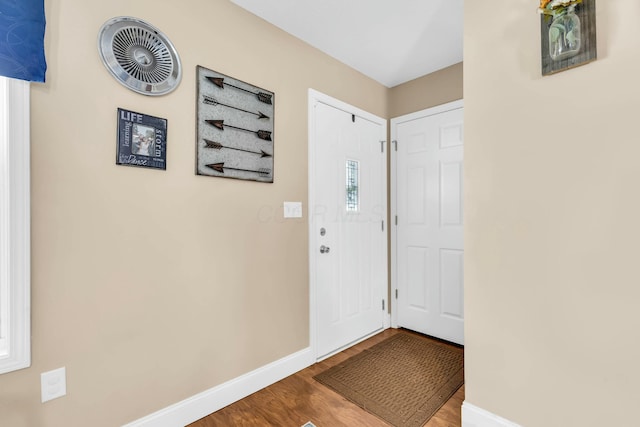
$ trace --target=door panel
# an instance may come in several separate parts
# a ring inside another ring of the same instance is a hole
[[[407,247],[407,264],[413,266],[412,270],[407,271],[407,302],[412,308],[426,312],[428,310],[427,295],[427,290],[424,284],[427,280],[427,270],[429,255],[429,249],[422,247]]]
[[[441,269],[440,267],[441,277],[440,285],[442,302],[442,315],[458,319],[463,319],[463,287],[461,286],[463,282],[462,278],[463,272],[463,251],[457,250],[442,249],[440,255]]]
[[[460,106],[436,113],[413,114],[405,119],[393,119],[394,134],[397,141],[395,190],[397,215],[395,264],[397,295],[397,325],[462,344],[464,315],[463,310],[464,293],[463,282],[463,110]]]
[[[462,226],[462,162],[452,162],[450,163],[441,163],[441,169],[440,180],[441,186],[440,199],[441,213],[441,227]]]
[[[382,229],[382,221],[386,215],[386,156],[381,152],[380,143],[386,131],[382,125],[318,101],[313,107],[314,133],[312,151],[312,176],[313,188],[310,224],[310,239],[312,270],[315,281],[317,313],[317,357],[321,358],[383,328],[385,312],[381,304],[386,295],[386,234]],[[330,249],[320,254],[320,246]]]

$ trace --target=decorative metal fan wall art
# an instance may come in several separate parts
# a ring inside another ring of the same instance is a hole
[[[180,82],[182,75],[181,63],[176,50],[166,35],[145,21],[131,17],[116,17],[104,23],[99,32],[98,41],[98,47],[103,63],[116,80],[128,88],[140,94],[155,96],[164,95],[174,90]]]

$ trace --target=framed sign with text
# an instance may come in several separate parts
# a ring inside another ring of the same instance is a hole
[[[118,108],[118,135],[116,164],[166,170],[166,149],[167,119],[160,118]]]

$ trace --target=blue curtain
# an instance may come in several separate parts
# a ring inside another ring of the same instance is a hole
[[[44,52],[44,39],[45,25],[44,0],[0,0],[0,75],[23,80],[39,82],[44,82],[45,78],[46,64]]]

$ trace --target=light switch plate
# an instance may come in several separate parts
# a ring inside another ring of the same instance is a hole
[[[285,200],[284,205],[284,218],[301,218],[302,216],[302,202],[286,202]]]
[[[42,373],[41,376],[41,399],[42,403],[66,395],[66,369],[64,367],[58,369]]]

